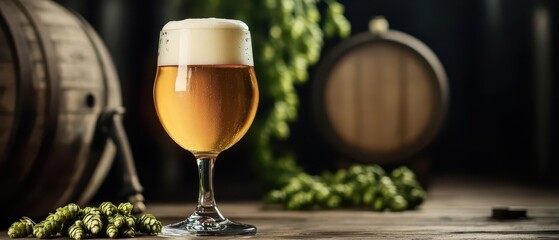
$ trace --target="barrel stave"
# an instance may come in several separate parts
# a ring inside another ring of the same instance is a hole
[[[111,166],[115,155],[115,149],[105,133],[99,130],[99,119],[103,112],[120,107],[121,103],[120,88],[116,72],[105,47],[93,30],[83,19],[59,5],[49,0],[6,0],[1,2],[1,6],[7,6],[12,10],[10,14],[2,13],[0,21],[4,20],[14,26],[8,29],[0,29],[0,50],[6,49],[18,54],[18,59],[12,56],[6,57],[4,50],[0,56],[0,140],[0,184],[3,188],[3,194],[0,194],[0,211],[11,216],[27,215],[32,216],[44,215],[56,207],[80,199],[82,204],[91,198]],[[12,45],[10,39],[21,39]],[[32,69],[25,72],[21,69]],[[9,84],[7,79],[12,79]]]

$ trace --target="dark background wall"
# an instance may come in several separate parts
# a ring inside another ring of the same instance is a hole
[[[558,179],[553,172],[559,170],[557,144],[559,133],[557,126],[559,107],[557,76],[558,2],[549,0],[519,1],[489,0],[470,0],[450,1],[440,0],[418,1],[397,0],[391,1],[348,1],[342,1],[346,8],[346,16],[352,24],[353,35],[367,30],[368,22],[373,16],[384,15],[390,23],[390,27],[408,33],[426,43],[438,56],[445,68],[450,86],[450,106],[446,122],[438,137],[425,152],[432,160],[434,174],[483,174],[528,179]],[[189,17],[181,14],[172,14],[170,1],[139,1],[105,0],[95,1],[57,0],[62,4],[75,10],[86,18],[105,40],[112,54],[120,76],[125,106],[128,110],[125,121],[141,180],[145,187],[148,200],[194,200],[196,195],[196,170],[193,158],[170,140],[159,125],[153,107],[151,91],[156,68],[158,32],[166,21]],[[310,83],[299,87],[302,103],[299,120],[295,125],[291,141],[300,153],[300,162],[311,171],[318,171],[332,163],[321,158],[331,155],[314,130],[309,113]],[[220,155],[216,171],[219,198],[242,198],[237,192],[251,193],[252,184],[249,164],[241,144]],[[536,7],[549,14],[548,44],[539,44],[534,35],[543,35],[534,22]],[[119,173],[115,169],[102,189],[101,194],[113,191]],[[324,54],[342,40],[328,40]],[[550,58],[546,65],[538,59]],[[308,144],[301,148],[300,142]],[[255,197],[249,194],[243,197]]]

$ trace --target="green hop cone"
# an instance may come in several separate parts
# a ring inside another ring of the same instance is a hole
[[[92,207],[87,207],[83,208],[80,212],[81,213],[79,213],[82,218],[89,214],[91,214],[100,215],[101,213],[98,208]]]
[[[403,196],[399,195],[397,195],[390,199],[389,206],[390,210],[395,211],[403,211],[407,209],[408,205],[408,203]]]
[[[65,221],[66,220],[64,215],[62,215],[62,213],[57,212],[53,214],[51,214],[45,219],[48,221],[49,221],[53,222],[55,227],[52,235],[55,235],[61,231],[62,229],[63,224]]]
[[[81,220],[81,219],[77,214],[75,217],[70,219],[63,223],[63,226],[60,232],[62,236],[67,237],[69,237],[69,229],[77,220]]]
[[[101,220],[101,214],[99,210],[95,208],[88,207],[83,210],[83,221],[86,229],[94,235],[98,234],[101,230],[103,226],[103,224]]]
[[[78,240],[79,240],[85,237],[85,226],[83,221],[81,220],[76,220],[68,229],[68,236],[73,239]]]
[[[330,195],[326,201],[325,203],[325,207],[328,208],[333,209],[331,208],[336,208],[340,206],[342,200],[340,196],[334,195]]]
[[[118,210],[120,213],[121,214],[127,216],[125,215],[130,215],[133,209],[133,205],[129,202],[124,202],[126,203],[120,203],[118,206]]]
[[[13,223],[8,230],[8,236],[11,238],[21,238],[26,237],[31,234],[33,233],[33,227],[35,224],[31,219],[27,217],[24,217],[18,221]]]
[[[74,218],[78,215],[80,211],[80,207],[77,205],[73,203],[71,203],[63,207],[59,208],[56,209],[56,214],[59,216],[63,223],[68,221]]]
[[[364,191],[362,198],[362,202],[364,206],[368,206],[372,205],[376,197],[376,188],[371,186],[369,186],[369,188]]]
[[[68,236],[68,231],[70,226],[73,225],[76,220],[79,219],[79,215],[81,210],[79,206],[73,203],[71,203],[63,207],[59,208],[56,209],[56,213],[61,219],[62,223],[62,227],[60,231],[58,232],[60,232],[62,236]]]
[[[266,202],[271,203],[280,203],[285,202],[286,198],[286,193],[283,191],[278,190],[274,190],[267,194],[267,195],[265,199]]]
[[[109,217],[109,223],[113,224],[115,227],[120,228],[121,228],[127,224],[126,219],[123,215],[119,214],[117,214],[112,217]]]
[[[65,215],[63,210],[59,211],[55,212],[57,213],[52,213],[44,220],[40,222],[33,227],[33,235],[38,238],[45,238],[56,235],[57,234],[62,230],[63,223],[65,222]]]
[[[131,227],[135,227],[136,225],[136,218],[132,215],[126,215],[128,216],[124,216],[126,221],[126,227],[130,228]]]
[[[156,219],[154,215],[150,214],[143,214],[136,222],[136,226],[139,231],[148,234],[155,234],[161,232],[162,225],[161,222]]]
[[[383,198],[381,197],[377,197],[373,202],[372,209],[376,211],[383,211],[385,208],[385,203]]]
[[[77,215],[80,211],[81,209],[77,204],[71,203],[66,206],[65,206],[68,210],[68,211],[72,212],[73,216],[77,216]]]
[[[288,209],[299,209],[297,210],[304,209],[309,209],[312,205],[313,198],[313,194],[309,192],[299,192],[295,194],[294,194],[287,203],[287,205],[286,205]]]
[[[56,234],[56,222],[54,222],[50,220],[45,219],[37,224],[33,227],[33,235],[37,238],[43,239],[51,236]]]
[[[135,235],[135,231],[134,227],[129,227],[131,228],[125,228],[121,229],[120,233],[122,237],[133,238]]]
[[[118,235],[118,229],[114,224],[110,223],[107,226],[106,232],[107,236],[109,236],[111,238],[116,238]]]
[[[399,194],[402,195],[407,202],[407,208],[412,209],[418,206],[424,201],[426,197],[426,193],[419,182],[416,178],[415,174],[409,168],[405,167],[401,167],[392,171],[391,176],[394,182],[398,189]]]
[[[103,215],[108,217],[113,215],[119,212],[119,211],[115,205],[113,203],[109,202],[104,202],[99,205],[99,210]]]

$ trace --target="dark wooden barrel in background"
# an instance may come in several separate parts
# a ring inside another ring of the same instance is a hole
[[[396,164],[409,159],[422,150],[430,143],[442,125],[448,103],[448,90],[447,81],[443,67],[433,52],[424,44],[410,35],[394,30],[360,33],[348,39],[331,51],[318,67],[312,90],[312,104],[314,115],[319,132],[326,138],[327,142],[344,155],[358,161],[381,164]]]
[[[0,216],[43,215],[68,202],[85,203],[92,197],[111,167],[116,151],[114,145],[98,128],[100,114],[109,109],[114,109],[121,106],[120,88],[115,69],[106,48],[92,28],[78,15],[49,0],[0,0],[0,207]]]

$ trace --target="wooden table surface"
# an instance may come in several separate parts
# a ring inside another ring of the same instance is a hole
[[[559,239],[559,189],[544,189],[532,186],[493,181],[438,179],[429,191],[429,199],[417,210],[397,213],[348,210],[298,212],[263,209],[259,202],[245,202],[237,203],[223,202],[219,204],[221,212],[227,217],[233,220],[257,226],[258,232],[256,236],[241,238],[268,239],[535,239]],[[153,213],[165,224],[176,222],[186,217],[195,206],[191,204],[148,204],[148,212]],[[517,220],[494,220],[489,218],[492,207],[500,205],[527,207],[529,218]],[[5,230],[0,233],[0,239],[8,239]],[[156,236],[143,236],[142,239],[162,239]],[[220,237],[220,239],[236,239],[240,237]],[[204,239],[212,239],[209,237],[198,237]],[[197,237],[186,238],[193,239]]]

